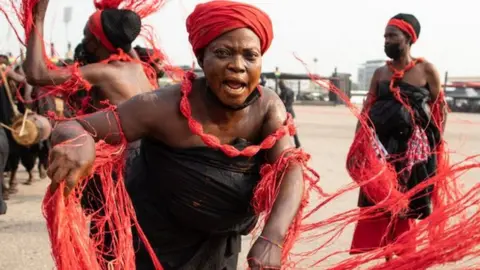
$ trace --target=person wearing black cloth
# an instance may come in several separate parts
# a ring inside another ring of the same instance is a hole
[[[93,112],[106,106],[101,102],[107,100],[114,105],[118,105],[139,94],[152,91],[155,87],[145,73],[144,65],[139,61],[117,61],[103,62],[118,53],[119,49],[128,54],[132,55],[132,43],[140,34],[142,23],[140,16],[133,11],[121,9],[103,9],[97,11],[90,16],[84,29],[84,37],[80,47],[76,46],[75,57],[82,64],[79,68],[80,76],[94,87],[90,90],[91,103],[88,108],[81,108]],[[44,22],[49,0],[40,0],[32,14],[36,31],[32,31],[27,45],[27,51],[24,68],[28,82],[35,86],[61,85],[71,79],[73,75],[71,71],[66,69],[52,70],[47,69],[43,54],[43,44]],[[99,179],[96,174],[93,179],[89,181],[82,197],[82,206],[85,210],[102,215],[100,206],[103,200],[99,193]],[[126,159],[127,164],[139,152],[140,140],[129,144]],[[90,223],[92,235],[96,232],[96,225],[94,221]],[[107,233],[107,238],[111,235]]]
[[[387,64],[377,69],[374,73],[364,108],[370,119],[376,134],[386,156],[386,161],[391,163],[397,172],[402,193],[410,190],[436,173],[437,163],[435,150],[441,138],[446,119],[445,107],[442,98],[440,77],[434,65],[421,58],[413,58],[410,53],[411,46],[415,43],[419,36],[421,27],[419,22],[412,14],[398,14],[389,21],[384,33],[385,41],[384,47],[386,55],[391,59]],[[376,249],[395,242],[401,235],[409,231],[415,219],[423,219],[431,215],[431,192],[434,187],[430,186],[416,194],[411,200],[408,213],[403,217],[393,219],[389,213],[377,218],[359,220],[353,237],[351,254],[354,254]],[[438,99],[443,114],[441,126],[437,126],[433,123],[431,111]],[[361,191],[358,204],[359,208],[374,206],[373,202]],[[413,111],[413,118],[409,112],[407,106]],[[395,94],[398,90],[401,100]],[[357,125],[357,132],[360,132],[360,125]],[[410,242],[410,247],[414,247],[415,243]],[[414,241],[416,239],[405,239],[405,241]],[[402,253],[410,251],[406,249]]]
[[[99,96],[96,107],[101,108],[100,101],[107,99],[112,104],[117,105],[140,93],[148,92],[154,89],[145,72],[142,64],[137,62],[117,61],[112,61],[108,63],[101,63],[101,61],[108,59],[120,49],[129,54],[132,49],[131,43],[139,36],[142,24],[140,16],[131,10],[111,9],[106,9],[98,11],[91,15],[84,30],[84,38],[82,44],[84,54],[78,56],[85,65],[80,67],[80,75],[92,85],[98,88]],[[43,57],[43,32],[45,15],[49,1],[43,0],[37,4],[37,10],[34,14],[34,20],[37,31],[33,31],[28,41],[26,58],[24,64],[27,80],[35,86],[59,85],[69,80],[72,76],[71,71],[59,70],[48,70]]]
[[[295,94],[293,90],[286,86],[284,80],[280,80],[279,85],[280,90],[281,90],[280,94],[280,98],[283,102],[285,106],[287,112],[291,114],[294,119],[295,117],[295,113],[293,109],[293,104],[295,100],[294,95],[295,97]],[[300,148],[301,146],[297,133],[295,133],[294,138],[295,144],[297,148]]]

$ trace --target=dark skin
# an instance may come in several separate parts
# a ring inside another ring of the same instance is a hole
[[[437,100],[442,90],[440,78],[439,74],[434,65],[426,61],[417,64],[414,67],[404,74],[403,81],[414,86],[423,87],[428,84],[430,92],[430,97],[432,101]],[[410,55],[411,43],[411,38],[396,27],[392,26],[386,26],[384,37],[385,39],[385,45],[396,44],[400,44],[400,48],[402,48],[402,53],[398,59],[393,59],[393,67],[397,70],[402,70],[412,61],[416,59]],[[379,82],[384,81],[390,81],[393,74],[387,65],[386,65],[379,68],[375,71],[371,81],[369,92],[366,100],[364,104],[369,104],[377,91]],[[441,103],[444,121],[442,124],[442,130],[444,130],[446,122],[446,117],[447,113],[443,103]],[[391,260],[392,255],[384,257],[387,262]],[[360,127],[360,122],[357,122],[356,132]]]
[[[439,73],[433,64],[427,61],[420,62],[422,63],[417,63],[412,69],[405,73],[403,80],[406,83],[419,87],[424,87],[428,84],[430,92],[430,97],[433,102],[438,99],[442,89]],[[394,44],[400,44],[400,47],[403,48],[401,56],[397,59],[393,59],[393,67],[398,70],[404,69],[414,58],[410,55],[411,41],[408,36],[396,27],[392,26],[386,26],[384,37],[385,39],[385,45]],[[369,104],[377,91],[378,83],[381,81],[390,81],[393,74],[387,65],[386,65],[379,68],[375,71],[371,81],[370,87],[365,104]],[[446,109],[443,103],[441,103],[444,121],[442,124],[443,131],[445,128],[447,113]],[[360,124],[358,121],[356,131],[360,128]]]
[[[255,89],[258,83],[261,71],[260,39],[249,29],[239,29],[224,34],[208,45],[203,56],[199,61],[204,70],[208,83],[213,91],[223,103],[230,105],[242,104]],[[257,102],[239,111],[227,110],[207,97],[205,78],[195,79],[189,100],[191,104],[193,117],[202,124],[205,132],[218,137],[223,144],[231,143],[234,139],[239,137],[251,141],[259,141],[281,127],[286,119],[286,113],[283,103],[273,91],[266,89]],[[204,145],[200,138],[192,134],[185,118],[179,111],[180,85],[174,85],[165,89],[137,96],[117,107],[121,122],[127,141],[133,141],[148,136],[161,141],[173,147],[186,148]],[[85,117],[80,121],[62,122],[53,132],[52,142],[55,146],[52,150],[50,167],[48,173],[52,181],[52,190],[56,189],[61,181],[65,180],[70,189],[75,186],[80,178],[87,175],[95,157],[94,141],[105,138],[109,143],[118,143],[120,139],[117,134],[106,138],[107,134],[118,133],[117,125],[108,125],[106,119],[112,119],[112,112],[100,112]],[[291,166],[281,185],[279,197],[276,201],[269,221],[263,229],[264,236],[278,243],[282,243],[289,227],[298,210],[304,190],[301,168],[297,166]],[[257,239],[249,254],[251,268],[258,269],[262,266],[280,267],[281,249],[262,239]],[[273,163],[284,150],[294,147],[288,135],[278,141],[274,147],[268,151],[268,159]],[[244,82],[246,86],[242,92],[232,96],[223,82],[228,78],[236,78]],[[59,143],[77,137],[82,134],[94,134],[94,136],[86,135],[69,144]],[[73,146],[76,142],[82,144],[81,148]]]
[[[80,75],[91,84],[96,86],[102,90],[103,96],[113,104],[119,104],[138,94],[151,91],[153,88],[145,74],[143,67],[140,63],[113,61],[109,63],[98,63],[90,64],[80,67]],[[48,70],[43,58],[43,42],[44,24],[45,16],[49,0],[40,0],[33,12],[34,23],[36,31],[32,31],[27,46],[27,52],[24,67],[26,74],[27,81],[32,85],[38,86],[57,85],[64,83],[72,77],[71,73],[67,70]],[[96,39],[86,26],[84,30],[84,38],[83,42],[89,52],[97,56],[100,61],[108,59],[112,54]],[[134,52],[129,53],[136,58],[139,56]]]

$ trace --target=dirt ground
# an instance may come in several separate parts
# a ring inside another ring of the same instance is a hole
[[[37,270],[50,269],[54,267],[50,254],[50,247],[45,224],[40,207],[43,196],[49,180],[35,182],[32,186],[20,186],[20,192],[12,197],[8,202],[9,209],[7,215],[0,217],[0,270]],[[321,176],[321,184],[327,192],[332,192],[347,184],[351,181],[344,168],[345,160],[349,146],[352,140],[356,120],[344,106],[332,107],[296,106],[299,137],[305,150],[312,155],[311,165]],[[466,114],[450,114],[446,134],[451,149],[455,149],[456,153],[453,159],[458,159],[466,155],[480,153],[480,115]],[[325,218],[337,213],[354,208],[356,204],[358,190],[348,193],[331,203],[319,212],[317,218]],[[325,255],[336,251],[349,249],[353,228],[349,227],[334,244],[328,247],[321,253]],[[478,183],[478,171],[472,171],[461,178],[466,187]],[[328,261],[315,269],[325,269],[329,265],[349,255],[343,254]],[[245,258],[251,239],[246,236],[241,259]],[[27,175],[23,170],[19,175],[19,181],[26,181]],[[442,267],[442,269],[456,269],[463,266],[457,264],[450,266]],[[239,266],[242,270],[245,265],[242,261]]]

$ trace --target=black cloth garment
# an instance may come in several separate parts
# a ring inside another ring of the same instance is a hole
[[[6,165],[8,159],[9,153],[9,145],[7,136],[5,131],[1,126],[0,129],[0,215],[6,213],[7,207],[5,201],[4,203],[3,194],[4,190],[2,189],[5,187],[4,176],[4,169]]]
[[[146,138],[142,140],[140,155],[132,165],[128,189],[134,205],[139,222],[156,253],[164,269],[193,270],[236,270],[241,246],[241,235],[246,235],[255,226],[257,219],[251,207],[253,191],[260,179],[260,167],[265,161],[264,154],[260,153],[253,157],[243,157],[229,158],[223,152],[206,147],[196,147],[185,149],[172,148],[159,141]],[[139,238],[134,238],[140,250],[136,254],[137,270],[147,270],[154,269],[150,258]],[[238,139],[231,145],[241,150],[250,144],[246,140]]]
[[[0,122],[1,122],[6,125],[10,126],[12,124],[14,115],[13,113],[13,109],[7,95],[6,89],[3,83],[1,81],[0,84]]]
[[[437,166],[436,156],[433,152],[440,140],[441,136],[440,132],[436,126],[430,121],[431,117],[430,109],[428,103],[430,100],[430,92],[427,85],[426,87],[417,87],[401,81],[397,83],[403,97],[410,105],[414,112],[415,123],[414,124],[406,108],[400,102],[396,100],[389,88],[390,81],[383,81],[379,83],[375,101],[369,112],[369,116],[372,122],[378,137],[380,141],[387,151],[389,155],[401,156],[407,151],[408,143],[414,129],[414,125],[419,125],[425,132],[428,139],[428,143],[432,152],[426,161],[415,164],[408,176],[403,176],[399,173],[399,178],[406,177],[406,179],[397,179],[406,185],[407,190],[411,189],[435,174]],[[410,211],[407,217],[421,219],[428,217],[431,213],[431,193],[434,186],[430,186],[425,189],[417,193],[410,202]],[[406,167],[406,160],[401,158],[395,158],[395,160],[388,160],[395,168],[397,172],[401,171]],[[366,197],[364,193],[360,192],[359,207],[365,207],[374,205]]]
[[[7,132],[7,137],[9,142],[10,150],[8,160],[4,171],[11,172],[16,172],[20,163],[24,166],[27,172],[31,172],[35,165],[36,160],[40,153],[41,145],[45,144],[48,142],[43,142],[29,146],[24,146],[17,143],[13,138],[11,132]],[[48,107],[49,106],[42,103],[47,98],[42,98],[41,100],[35,102],[32,109],[38,111]],[[21,114],[25,114],[27,106],[23,103],[16,99],[16,104],[18,109]],[[19,88],[20,95],[25,96],[25,90],[24,86]],[[13,110],[10,104],[10,112],[13,120]],[[11,120],[10,125],[14,122]],[[33,98],[37,98],[34,95]],[[50,107],[52,106],[50,103]]]

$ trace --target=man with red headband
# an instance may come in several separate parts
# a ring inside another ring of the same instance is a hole
[[[356,141],[367,133],[367,129],[374,129],[373,145],[379,145],[376,152],[355,151],[352,146],[349,161],[360,160],[376,159],[384,160],[386,165],[394,169],[398,178],[386,180],[397,181],[398,191],[403,193],[412,190],[421,183],[430,179],[437,170],[437,156],[446,118],[445,113],[443,96],[438,72],[432,64],[420,58],[413,58],[410,53],[411,46],[417,41],[420,33],[420,24],[414,16],[409,14],[398,14],[390,20],[385,30],[385,53],[391,60],[384,66],[377,69],[373,76],[368,96],[364,106],[363,117],[371,120],[372,126],[362,126],[358,123]],[[354,254],[382,247],[394,242],[403,234],[408,231],[415,219],[423,219],[429,216],[432,210],[431,201],[432,185],[419,190],[410,199],[409,209],[399,217],[387,212],[382,216],[358,221],[354,235],[351,253]],[[373,209],[381,200],[364,191],[374,189],[375,181],[361,188],[359,206],[364,210]],[[354,167],[358,170],[353,171],[351,165],[350,173],[356,182],[369,181],[361,178],[370,167]],[[414,239],[406,239],[405,250],[400,255],[415,248]]]
[[[63,122],[58,125],[52,136],[54,145],[49,173],[54,191],[64,179],[69,187],[74,187],[81,177],[87,175],[95,159],[95,140],[106,139],[109,144],[119,144],[123,139],[119,135],[123,133],[127,141],[142,140],[140,157],[135,161],[129,192],[141,227],[164,269],[179,269],[230,270],[237,269],[242,237],[255,227],[258,216],[252,209],[254,192],[261,178],[260,166],[281,159],[283,151],[297,151],[288,136],[293,135],[291,118],[287,118],[285,107],[275,92],[259,87],[263,54],[267,51],[273,38],[272,24],[268,15],[254,6],[230,1],[213,1],[198,5],[186,21],[189,39],[205,77],[197,78],[191,73],[186,74],[182,84],[137,96],[117,107],[119,125],[109,123],[117,112],[100,112],[83,117],[80,121]],[[261,235],[251,249],[248,258],[251,269],[280,269],[283,249],[285,257],[290,247],[288,240],[289,229],[299,209],[304,189],[301,167],[291,163],[281,182],[273,208],[268,210],[269,216]],[[155,269],[144,242],[137,241],[140,247],[136,255],[136,269]],[[82,148],[72,148],[72,139],[86,132],[93,134],[81,138]]]
[[[98,108],[104,107],[99,102],[103,100],[109,100],[111,104],[118,104],[140,93],[151,91],[154,87],[150,82],[146,75],[142,64],[138,62],[116,61],[109,61],[111,56],[118,54],[119,50],[129,53],[132,49],[131,44],[139,35],[141,28],[141,18],[134,11],[117,9],[105,9],[96,11],[89,19],[84,30],[84,37],[82,44],[85,53],[84,58],[86,65],[80,67],[80,76],[91,84],[99,89],[101,97],[96,102]],[[29,83],[36,86],[61,85],[72,78],[72,71],[63,69],[57,70],[49,70],[45,62],[43,52],[43,33],[45,16],[49,0],[40,0],[33,12],[33,17],[36,31],[32,31],[28,40],[26,59],[24,63],[24,68]]]

